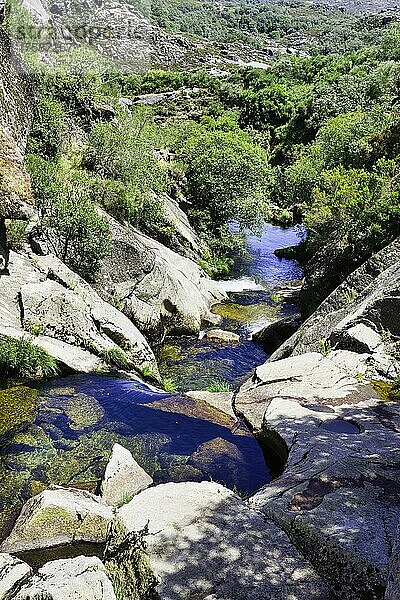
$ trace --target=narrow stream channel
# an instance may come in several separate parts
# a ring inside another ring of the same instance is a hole
[[[224,381],[233,391],[246,378],[255,366],[266,360],[268,354],[251,340],[251,332],[283,316],[297,311],[292,299],[280,298],[279,291],[302,277],[301,268],[293,261],[278,258],[272,253],[276,248],[293,245],[300,241],[298,230],[267,226],[262,237],[248,236],[248,257],[239,264],[237,278],[224,283],[229,292],[229,302],[215,307],[213,311],[222,316],[221,328],[238,333],[241,341],[236,345],[212,343],[193,337],[168,339],[161,351],[160,361],[163,374],[176,380],[180,393],[153,392],[146,385],[133,381],[104,375],[76,375],[18,389],[18,401],[23,409],[34,397],[35,411],[29,408],[23,428],[15,431],[0,451],[0,532],[22,502],[51,484],[72,485],[96,492],[114,443],[118,442],[130,450],[137,460],[153,477],[156,482],[212,479],[244,494],[251,494],[271,479],[261,447],[242,423],[203,402],[184,396],[181,391],[205,389],[211,384]]]

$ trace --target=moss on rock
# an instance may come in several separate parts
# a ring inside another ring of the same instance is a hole
[[[34,421],[37,414],[37,391],[24,386],[19,386],[0,391],[0,439],[6,435],[16,431],[20,428]]]
[[[108,575],[112,581],[117,600],[159,600],[159,596],[156,590],[157,581],[151,568],[145,541],[146,531],[128,533],[120,519],[116,518],[110,525],[105,553],[105,564]]]

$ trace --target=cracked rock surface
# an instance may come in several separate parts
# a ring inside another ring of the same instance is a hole
[[[93,288],[55,257],[51,255],[45,256],[32,255],[26,256],[10,252],[9,275],[0,277],[0,334],[17,338],[34,331],[39,335],[32,336],[32,341],[47,350],[62,365],[79,372],[90,372],[105,366],[101,359],[102,353],[116,347],[123,351],[133,366],[140,370],[145,364],[157,371],[155,357],[147,341],[131,321],[118,310],[100,298]]]
[[[117,299],[123,313],[132,320],[143,334],[152,339],[160,340],[165,334],[194,334],[200,331],[202,319],[208,315],[210,306],[225,298],[225,294],[219,291],[217,283],[209,279],[195,262],[174,252],[128,225],[122,225],[104,213],[109,221],[113,238],[111,254],[102,261],[102,267],[96,281],[96,290],[107,301]]]
[[[14,600],[36,600],[40,599],[53,600],[115,600],[115,594],[111,583],[106,574],[104,565],[99,558],[79,556],[73,559],[68,559],[52,561],[43,566],[29,582],[20,589]]]
[[[366,355],[336,350],[325,357],[317,353],[308,353],[264,364],[257,368],[253,380],[244,384],[235,398],[235,409],[268,444],[281,450],[283,461],[288,452],[284,473],[257,493],[251,500],[252,505],[266,514],[284,529],[298,547],[341,598],[382,598],[390,556],[400,511],[400,407],[397,403],[382,402],[368,383],[359,383]]]
[[[118,511],[118,516],[129,532],[140,532],[148,522],[147,549],[153,571],[159,581],[157,591],[161,598],[172,600],[196,599],[201,600],[294,600],[306,598],[310,600],[329,600],[330,592],[311,566],[294,547],[286,535],[271,520],[265,520],[262,514],[249,508],[242,500],[231,491],[215,482],[187,483],[169,483],[145,490]]]
[[[400,336],[400,327],[398,317],[400,306],[400,237],[379,252],[378,252],[357,269],[335,290],[322,303],[293,336],[288,339],[271,357],[272,361],[319,350],[322,339],[336,350],[350,350],[360,354],[367,353],[370,370],[383,377],[389,376],[396,377],[398,369],[395,344]]]
[[[31,573],[31,568],[27,564],[15,557],[5,553],[0,553],[0,600],[12,600],[15,598],[15,594],[17,590],[27,579]]]

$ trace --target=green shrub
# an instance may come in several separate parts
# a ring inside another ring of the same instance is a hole
[[[27,241],[26,228],[27,230],[27,222],[19,220],[12,220],[7,223],[7,240],[9,245],[11,249],[17,252],[21,251],[24,245]]]
[[[111,243],[111,237],[109,224],[98,212],[93,197],[90,177],[82,171],[74,170],[69,171],[62,168],[61,164],[57,162],[47,162],[37,157],[31,156],[26,159],[32,182],[32,188],[42,216],[41,226],[52,250],[61,260],[86,279],[91,280],[98,269],[101,261],[108,254]]]
[[[268,194],[272,184],[273,172],[268,163],[265,151],[260,147],[252,143],[251,138],[241,131],[233,121],[225,119],[207,119],[199,126],[190,122],[175,133],[174,149],[181,164],[187,179],[187,193],[193,207],[188,213],[196,227],[201,227],[204,219],[206,227],[215,231],[232,220],[236,220],[242,225],[252,228],[258,225],[265,216],[269,198]]]
[[[208,385],[206,389],[206,391],[215,393],[218,392],[230,392],[232,391],[230,383],[226,381],[220,380],[216,380]]]
[[[12,377],[23,378],[51,377],[58,375],[58,368],[55,359],[48,354],[45,350],[34,344],[27,338],[12,339],[4,336],[0,336],[0,376],[6,378]]]
[[[171,378],[164,378],[162,381],[162,386],[163,388],[167,393],[174,394],[177,392],[177,387],[175,381]]]
[[[41,97],[37,106],[36,113],[27,146],[27,152],[41,156],[43,158],[54,158],[60,151],[67,126],[66,113],[62,104],[58,101],[45,97]]]
[[[154,151],[159,145],[159,133],[148,112],[140,109],[130,114],[124,112],[118,113],[118,122],[108,123],[99,123],[94,126],[89,137],[89,143],[85,158],[85,164],[90,170],[104,178],[118,180],[134,186],[141,195],[152,191],[162,191],[165,187],[165,174],[154,155]]]

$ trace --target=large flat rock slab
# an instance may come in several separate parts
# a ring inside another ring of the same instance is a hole
[[[284,532],[257,512],[251,509],[231,491],[218,484],[209,482],[187,483],[169,483],[145,490],[118,511],[118,516],[129,532],[138,532],[148,527],[146,538],[151,567],[159,582],[157,591],[162,599],[175,600],[195,599],[204,600],[327,600],[331,597],[328,589],[309,564],[294,547]]]
[[[339,591],[339,597],[357,599],[382,598],[394,536],[400,515],[400,408],[398,404],[380,401],[373,389],[365,383],[359,383],[359,374],[364,365],[360,355],[346,351],[336,351],[325,357],[314,352],[264,364],[257,369],[254,378],[243,386],[236,398],[236,409],[260,434],[267,445],[285,447],[287,458],[283,474],[258,492],[251,500],[252,506],[262,511],[283,528],[329,583]]]

